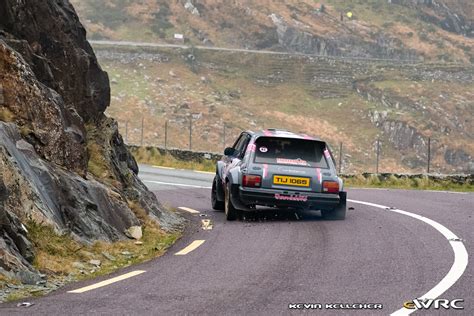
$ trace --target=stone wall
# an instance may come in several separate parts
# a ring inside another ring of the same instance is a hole
[[[409,179],[419,179],[426,178],[435,182],[442,181],[449,181],[455,184],[463,184],[474,185],[474,173],[468,174],[454,174],[450,175],[438,174],[418,174],[396,173],[381,173],[377,174],[373,173],[363,173],[361,174],[341,174],[340,176],[345,179],[349,179],[362,176],[366,179],[373,177],[378,177],[381,182],[387,180],[392,176],[398,179],[408,178]],[[149,146],[145,149],[150,150],[153,148],[157,149],[162,156],[167,153],[169,154],[178,160],[201,162],[204,160],[212,160],[216,162],[222,158],[223,154],[198,151],[192,151],[173,148],[171,149],[166,149],[163,147],[151,147]],[[129,145],[128,147],[132,152],[140,149],[140,146]]]
[[[353,179],[361,176],[365,179],[378,178],[379,182],[389,181],[393,176],[397,179],[408,179],[412,180],[417,179],[425,179],[435,182],[433,183],[449,182],[460,185],[474,185],[474,174],[455,174],[451,175],[435,174],[414,174],[392,173],[381,173],[377,174],[373,173],[362,173],[361,175],[353,174],[345,174],[339,175],[344,179]]]
[[[145,149],[150,150],[154,148],[162,155],[168,154],[177,160],[198,162],[199,163],[205,160],[211,160],[216,162],[221,159],[223,154],[206,152],[202,151],[193,151],[181,149],[171,148],[166,149],[163,147],[158,146],[158,147],[147,146]],[[131,152],[138,150],[141,146],[127,145]]]

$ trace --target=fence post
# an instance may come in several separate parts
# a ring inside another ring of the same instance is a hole
[[[190,117],[189,133],[189,149],[191,152],[192,148],[192,117]]]
[[[380,148],[380,143],[379,139],[377,139],[376,144],[376,174],[380,173],[379,172],[379,164]]]
[[[165,127],[164,142],[165,152],[167,152],[167,146],[168,130],[168,120],[166,120],[165,123]]]
[[[128,144],[128,125],[129,121],[127,119],[125,126],[125,143]]]
[[[140,140],[141,147],[143,147],[144,135],[144,116],[142,116],[141,132],[141,142]]]
[[[343,144],[344,143],[340,142],[339,155],[339,174],[341,173],[342,169],[342,154]]]
[[[226,147],[226,126],[224,122],[223,129],[223,146],[225,150]]]
[[[427,166],[427,172],[429,175],[430,171],[430,167],[431,153],[431,139],[429,136],[428,141],[428,149]]]

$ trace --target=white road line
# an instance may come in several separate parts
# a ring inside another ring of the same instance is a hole
[[[200,212],[196,210],[186,207],[178,207],[178,209],[180,209],[184,211],[188,212],[192,214],[199,214]]]
[[[151,167],[155,168],[164,169],[171,170],[175,170],[176,168],[162,166],[154,165]]]
[[[204,174],[215,174],[215,172],[201,171],[197,170],[193,170],[194,172]]]
[[[468,264],[468,254],[464,245],[454,233],[444,226],[439,223],[428,218],[420,215],[398,209],[392,209],[383,205],[349,199],[347,201],[374,207],[382,209],[414,218],[424,222],[432,227],[442,234],[448,241],[452,248],[454,253],[454,262],[449,271],[439,283],[420,298],[421,299],[436,299],[449,289],[463,274]],[[402,308],[390,314],[395,316],[404,315],[408,315],[417,310],[415,309],[410,309]]]
[[[196,249],[200,246],[206,241],[204,240],[195,240],[189,245],[180,251],[174,254],[177,255],[185,255]]]
[[[202,186],[185,184],[175,183],[171,183],[158,181],[148,180],[141,180],[144,182],[148,183],[161,184],[175,186],[190,187],[197,188],[201,188],[210,189],[213,187],[209,186]]]
[[[78,293],[82,293],[95,289],[109,285],[113,283],[121,281],[138,275],[147,272],[142,270],[136,270],[138,271],[134,271],[106,280],[100,282],[92,285],[77,289],[76,290],[68,291],[68,293],[73,293],[77,294]]]

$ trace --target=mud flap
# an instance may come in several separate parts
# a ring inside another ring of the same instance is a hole
[[[321,210],[322,217],[325,219],[332,220],[344,220],[346,215],[346,210],[347,192],[341,192],[339,193],[340,201],[338,206],[337,206],[332,210]]]

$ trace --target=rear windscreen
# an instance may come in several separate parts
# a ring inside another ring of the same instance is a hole
[[[329,168],[323,152],[325,148],[325,144],[322,142],[312,140],[287,138],[265,137],[261,137],[256,140],[255,157],[255,162],[258,163],[277,164],[312,167]]]

